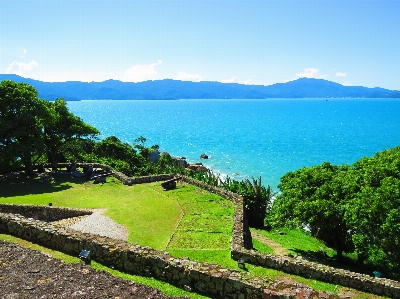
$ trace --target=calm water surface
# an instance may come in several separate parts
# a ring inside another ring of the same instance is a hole
[[[262,176],[264,186],[268,184],[276,191],[280,177],[289,171],[320,164],[326,160],[334,164],[351,164],[364,156],[371,156],[382,150],[400,145],[400,99],[282,99],[242,100],[227,100],[123,101],[107,100],[68,102],[70,111],[98,129],[102,134],[102,138],[114,135],[124,142],[133,143],[135,138],[142,136],[147,138],[146,146],[158,144],[161,150],[176,156],[185,156],[189,162],[198,162],[202,153],[208,154],[209,159],[201,161],[216,172],[238,179]]]

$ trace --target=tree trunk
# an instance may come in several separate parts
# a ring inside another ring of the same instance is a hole
[[[33,165],[32,161],[30,157],[24,157],[23,164],[24,162],[25,170],[25,174],[28,176],[32,176],[33,174]]]
[[[342,261],[343,257],[343,248],[342,243],[340,238],[336,235],[334,238],[334,241],[337,253],[337,258],[336,256],[337,261]]]
[[[52,169],[56,171],[58,166],[58,160],[56,159],[56,155],[51,151],[49,151],[47,155],[48,157],[49,162],[51,163]]]

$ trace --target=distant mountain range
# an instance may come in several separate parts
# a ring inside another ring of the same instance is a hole
[[[182,81],[169,79],[140,82],[139,83],[123,82],[116,80],[109,80],[101,82],[81,82],[77,81],[57,82],[44,82],[27,78],[12,74],[0,74],[0,80],[12,80],[16,82],[24,82],[33,86],[38,90],[40,99],[53,100],[57,98],[63,98],[68,101],[75,100],[105,99],[118,100],[143,99],[147,100],[158,99],[168,100],[175,99],[215,99],[230,98],[251,99],[274,98],[393,98],[400,98],[400,91],[391,90],[380,88],[370,88],[358,86],[346,86],[322,79],[302,78],[285,83],[279,83],[267,86],[259,85],[248,85],[233,83],[225,83],[205,81],[199,82]]]

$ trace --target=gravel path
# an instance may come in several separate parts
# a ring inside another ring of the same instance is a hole
[[[74,220],[69,220],[75,223],[65,225],[72,229],[84,232],[112,238],[127,241],[129,232],[127,228],[117,223],[108,217],[103,215],[104,210],[100,209],[95,209],[97,210],[93,210],[93,214],[84,217],[80,217]]]

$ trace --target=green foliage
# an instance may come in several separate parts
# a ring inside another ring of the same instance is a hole
[[[69,112],[66,103],[63,99],[57,99],[53,102],[44,101],[38,98],[36,89],[29,85],[24,83],[16,83],[12,81],[2,81],[0,84],[0,155],[4,160],[4,165],[7,170],[14,166],[20,161],[24,165],[27,174],[33,174],[33,163],[43,162],[42,157],[45,154],[55,170],[59,160],[65,160],[63,150],[68,148],[68,143],[87,138],[95,138],[99,133],[97,129],[85,123],[78,117]]]
[[[363,158],[354,164],[355,169],[359,174],[362,179],[360,191],[356,193],[353,199],[349,202],[345,216],[347,223],[351,226],[353,235],[352,237],[360,262],[364,261],[369,264],[376,265],[393,269],[400,267],[400,254],[398,249],[400,245],[400,147],[396,147],[381,152],[370,158]]]
[[[398,250],[400,243],[400,147],[383,151],[370,158],[364,157],[351,166],[346,165],[336,166],[326,163],[308,168],[303,168],[294,172],[290,172],[281,178],[280,188],[282,192],[274,202],[268,220],[275,226],[298,227],[308,227],[313,235],[324,241],[327,245],[336,249],[338,258],[340,258],[343,252],[355,252],[358,256],[359,263],[365,263],[371,266],[394,270],[400,266],[400,254]]]
[[[357,189],[355,177],[351,168],[347,166],[335,166],[326,162],[321,165],[308,168],[304,168],[300,169],[295,172],[290,172],[281,178],[281,182],[279,186],[282,192],[276,199],[273,204],[272,212],[269,219],[275,226],[280,226],[285,225],[289,227],[308,227],[313,235],[324,241],[337,250],[337,258],[341,259],[343,252],[352,250],[351,236],[349,233],[349,228],[344,220],[344,215],[348,202],[352,195],[352,192]]]
[[[131,144],[121,142],[116,136],[110,136],[94,144],[93,152],[91,157],[92,161],[97,161],[109,165],[114,169],[123,173],[129,176],[142,176],[157,173],[157,167],[142,155],[137,153],[134,146],[129,145]],[[149,149],[143,148],[141,150],[147,150]]]
[[[162,154],[156,165],[158,174],[159,173],[180,173],[183,171],[182,170],[181,166],[176,163],[168,153],[164,153],[166,154]]]
[[[67,104],[64,99],[57,99],[53,102],[45,102],[47,110],[47,116],[43,126],[44,134],[43,139],[46,149],[46,153],[49,161],[54,169],[57,169],[57,165],[60,160],[66,161],[63,151],[68,145],[69,143],[77,140],[94,139],[100,132],[95,128],[85,123],[78,117],[68,111]],[[77,158],[73,157],[74,162]]]
[[[32,166],[34,157],[39,157],[44,153],[43,136],[43,124],[46,118],[46,112],[44,106],[45,101],[41,100],[37,97],[37,91],[31,86],[25,83],[16,83],[10,80],[0,81],[0,156],[7,160],[0,162],[7,168],[14,165],[19,160],[25,167],[27,174],[32,174],[33,170]]]

